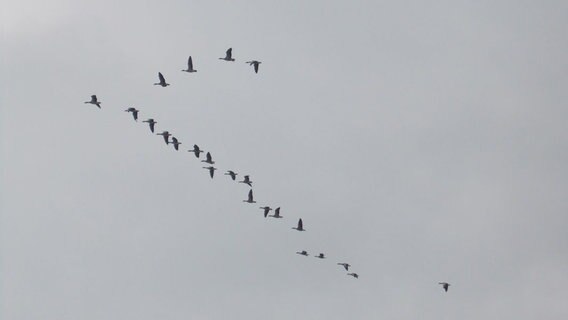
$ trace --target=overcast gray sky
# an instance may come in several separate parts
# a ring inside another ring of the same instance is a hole
[[[14,320],[47,319],[453,319],[568,319],[567,111],[568,81],[568,1],[141,1],[3,0],[0,87],[1,215],[0,318]],[[243,203],[249,187],[230,181],[220,170],[212,181],[198,160],[186,150],[196,143],[212,153],[217,167],[252,175],[257,205]],[[183,151],[177,152],[122,110],[132,106],[140,109],[140,118],[155,118],[157,131],[168,130],[181,140]],[[281,206],[284,219],[263,219],[259,205]],[[349,278],[336,262],[350,262],[360,279]],[[294,254],[301,249],[330,256],[325,261]],[[182,73],[188,55],[192,55],[197,74]],[[102,110],[84,103],[92,93],[100,98]],[[152,86],[161,70],[171,87]],[[252,59],[262,60],[258,75],[244,62]],[[235,63],[217,60],[232,46]],[[301,216],[308,232],[290,230]],[[441,291],[439,280],[452,283],[448,294]]]

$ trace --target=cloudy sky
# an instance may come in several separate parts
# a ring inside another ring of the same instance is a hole
[[[560,1],[142,1],[3,0],[0,51],[0,235],[0,318],[15,320],[42,319],[471,319],[568,319],[568,203],[568,139],[566,102],[568,98],[568,2]],[[169,130],[184,144],[178,153],[123,110],[132,105],[140,110],[140,119],[155,118],[157,131]],[[194,143],[211,152],[219,170],[213,180],[188,150]],[[252,177],[257,205],[243,203],[249,188],[222,175],[227,168]],[[284,219],[263,219],[261,205],[281,206]],[[350,262],[360,279],[349,278],[336,262]],[[324,261],[294,254],[301,249],[329,256]],[[197,74],[180,72],[191,54]],[[172,86],[153,86],[159,70]],[[93,93],[100,98],[102,109],[84,103]],[[252,59],[262,60],[258,75],[244,62]],[[218,60],[232,46],[235,63]],[[308,232],[290,230],[301,216]],[[441,291],[439,280],[452,283],[448,294]]]

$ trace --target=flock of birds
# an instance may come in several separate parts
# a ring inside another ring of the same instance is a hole
[[[176,152],[182,143],[168,131],[163,131],[155,135],[161,135],[167,145],[172,144]],[[202,167],[208,171],[211,178],[213,180],[215,171],[219,169],[213,166],[215,163],[210,152],[207,152],[204,160],[200,161],[210,165]],[[284,217],[280,214],[281,207],[274,208],[267,206],[262,206],[264,218],[270,217],[280,219]],[[252,186],[253,182],[250,178],[250,175],[244,175],[243,180],[237,182],[248,185],[250,188],[247,198],[242,202],[249,203],[257,203],[254,199]],[[351,264],[344,262],[338,262],[337,265],[341,266],[348,272],[347,275],[357,279],[360,277],[356,272],[350,272]],[[200,154],[206,152],[194,143],[193,148],[187,151],[194,154],[196,158],[200,159]],[[188,57],[187,68],[180,71],[191,73],[197,72],[193,65],[193,61],[191,56]],[[220,60],[235,62],[235,60],[232,55],[232,47],[226,51],[225,57],[219,57]],[[169,86],[161,72],[158,72],[158,82],[153,84],[165,87]],[[155,134],[155,127],[157,123],[154,119],[150,118],[141,122],[148,123],[151,132]],[[139,110],[133,107],[123,110],[132,114],[134,120],[138,121]],[[96,105],[100,110],[101,104],[96,95],[91,95],[91,100],[84,103]],[[223,174],[230,177],[231,180],[236,181],[238,173],[232,170],[228,170]],[[300,217],[297,223],[292,229],[299,231],[306,231]],[[254,67],[255,73],[258,73],[260,61],[254,60],[245,62]],[[438,282],[447,293],[450,284],[446,282]],[[310,255],[306,250],[296,252],[296,254],[308,257]],[[323,252],[313,256],[319,259],[325,259],[327,258]],[[273,214],[269,213],[274,210]]]

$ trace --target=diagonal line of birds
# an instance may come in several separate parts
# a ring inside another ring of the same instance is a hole
[[[165,143],[168,145],[172,144],[175,150],[178,151],[179,147],[182,143],[168,131],[163,131],[156,134],[155,129],[158,122],[151,118],[141,121],[148,124],[151,133],[162,136]],[[228,176],[231,180],[248,185],[250,188],[246,199],[241,201],[251,204],[257,203],[255,202],[252,186],[253,182],[249,175],[243,175],[242,181],[237,181],[238,173],[232,170],[228,170],[223,174]],[[284,218],[280,213],[281,207],[273,208],[269,206],[258,207],[262,210],[264,218],[271,218],[280,219]],[[208,171],[210,178],[213,179],[217,168],[213,166],[215,164],[211,152],[206,152],[205,157],[205,159],[200,161],[210,166],[201,167]],[[346,275],[358,279],[359,275],[353,272],[349,272],[352,265],[343,261],[336,264],[347,271]],[[193,153],[197,159],[201,159],[201,154],[206,151],[202,149],[195,143],[192,148],[186,151]],[[187,63],[187,69],[180,70],[188,73],[194,73],[198,71],[194,68],[192,56],[189,56]],[[158,71],[158,80],[160,81],[153,84],[163,87],[169,86],[163,74]],[[225,56],[218,59],[230,62],[234,62],[232,51],[232,47],[226,50]],[[96,105],[100,110],[102,102],[98,100],[97,95],[91,95],[91,100],[83,103]],[[257,60],[251,60],[245,62],[254,68],[254,72],[258,73],[261,62]],[[134,120],[138,121],[139,110],[133,107],[129,107],[125,112],[131,113]],[[301,232],[305,230],[302,218],[299,218],[296,225],[291,229]],[[445,292],[447,292],[450,284],[446,282],[437,283],[442,286]],[[296,254],[307,257],[310,255],[306,250],[297,251]],[[313,256],[318,259],[326,259],[327,257],[323,252]],[[270,214],[271,210],[275,213]]]

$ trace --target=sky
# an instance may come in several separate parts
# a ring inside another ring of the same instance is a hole
[[[8,319],[322,319],[568,319],[568,203],[568,133],[566,129],[568,90],[568,3],[564,1],[139,1],[3,0],[2,5],[0,57],[0,319]],[[195,144],[211,152],[219,170],[211,180],[202,163],[187,151]],[[244,204],[249,188],[221,174],[227,169],[251,176],[256,204]],[[177,152],[140,121],[154,117],[157,131],[168,130],[183,143]],[[264,219],[260,206],[281,207],[284,219]],[[337,262],[349,262],[360,279],[350,278]],[[85,103],[93,93],[100,98],[102,110]],[[191,54],[197,73],[181,72]],[[138,123],[124,110],[130,106],[141,110]],[[258,75],[244,61],[262,60]],[[170,87],[153,86],[162,71]],[[235,63],[219,60],[231,46]],[[291,230],[301,217],[307,232]],[[443,280],[452,285],[446,294],[437,283]],[[312,257],[321,251],[329,258],[321,260]],[[309,258],[294,254],[307,249]]]

